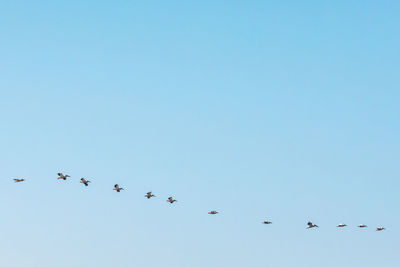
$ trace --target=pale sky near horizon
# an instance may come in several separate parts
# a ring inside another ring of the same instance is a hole
[[[128,266],[201,267],[205,266],[338,267],[399,267],[399,173],[400,93],[399,89],[400,5],[398,1],[163,1],[7,1],[0,1],[0,112],[1,116],[0,147],[0,198],[1,218],[0,267],[124,267]],[[68,181],[56,181],[58,171],[70,174]],[[127,189],[119,194],[111,190],[115,182]],[[308,219],[319,225],[319,229],[305,230]],[[88,188],[78,182],[82,176],[92,181]],[[147,200],[143,195],[150,190],[158,197]],[[179,202],[170,205],[164,200],[173,195]],[[24,183],[14,184],[12,178],[26,178]],[[347,223],[348,228],[336,229],[336,224]],[[210,210],[219,210],[218,216],[207,215]],[[357,224],[368,224],[368,229],[357,229]],[[375,232],[377,226],[385,226],[387,231]],[[273,225],[261,225],[262,220],[271,220]]]

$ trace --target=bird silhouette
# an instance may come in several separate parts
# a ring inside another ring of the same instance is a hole
[[[317,227],[318,229],[319,226],[315,224],[313,224],[310,220],[307,224],[307,227],[306,228],[308,229]]]
[[[88,186],[88,182],[89,183],[91,182],[85,179],[86,178],[81,178],[80,183],[85,184],[83,185]]]
[[[146,198],[150,199],[151,197],[155,197],[157,196],[153,195],[151,191],[149,193],[148,191],[145,195]]]
[[[58,177],[57,179],[61,179],[65,180],[69,177],[71,176],[67,175],[63,175],[63,173],[57,173]]]
[[[117,191],[115,192],[121,192],[119,191],[124,190],[124,188],[118,186],[120,185],[116,184],[115,183],[113,190]]]
[[[175,202],[176,202],[178,201],[172,198],[174,197],[169,197],[166,201],[170,203],[171,204]]]

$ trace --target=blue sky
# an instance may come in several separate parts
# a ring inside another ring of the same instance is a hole
[[[400,4],[396,1],[206,1],[197,2],[177,1],[0,1],[0,114],[1,119],[0,144],[0,193],[1,221],[0,265],[9,267],[132,266],[272,266],[277,267],[398,266],[399,234],[396,224],[399,220],[399,116]],[[59,171],[70,174],[71,178],[65,182],[55,180]],[[308,232],[304,224],[310,219],[321,226]],[[111,190],[115,182],[127,189],[119,194]],[[87,188],[78,183],[81,176],[93,181]],[[179,200],[173,206],[164,201],[171,195]],[[150,189],[157,197],[149,200],[143,197]],[[26,178],[26,183],[14,184],[12,178]],[[349,228],[337,229],[334,225],[347,222]],[[373,230],[378,226],[385,226],[388,230],[377,233]],[[355,228],[360,223],[369,224],[368,230]],[[213,217],[206,213],[216,209],[221,213]],[[272,226],[261,225],[262,220],[272,220]]]

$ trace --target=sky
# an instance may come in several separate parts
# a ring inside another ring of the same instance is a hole
[[[204,266],[343,267],[399,267],[399,172],[400,56],[399,49],[400,3],[396,1],[175,1],[18,1],[2,0],[0,4],[0,211],[0,265],[10,267],[116,267],[129,266],[200,267]],[[58,171],[72,175],[67,181],[56,180]],[[305,229],[308,220],[320,225],[319,229]],[[120,193],[111,190],[116,182],[126,189]],[[82,176],[92,182],[87,188],[78,182]],[[143,196],[150,190],[157,196],[149,200]],[[179,201],[171,205],[165,201],[170,195]],[[334,226],[340,223],[349,224],[347,228],[339,229]],[[13,178],[24,178],[26,182],[15,184]],[[387,227],[386,231],[374,232],[377,226]],[[210,210],[220,211],[216,216],[207,215]],[[270,220],[274,224],[262,225],[262,220]],[[357,228],[357,224],[368,224],[366,229]]]

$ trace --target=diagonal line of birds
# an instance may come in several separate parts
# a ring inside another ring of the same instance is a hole
[[[57,180],[66,180],[70,177],[68,174],[58,173],[56,174],[58,175]],[[310,221],[306,223],[306,229],[319,228],[319,226]],[[113,190],[119,193],[125,189],[122,187],[118,185],[120,184],[115,184],[112,190]],[[83,185],[87,187],[92,182],[84,178],[81,178],[80,181]],[[148,199],[150,199],[156,196],[150,191],[151,192],[147,192],[144,196]],[[172,204],[178,201],[172,197],[168,197],[166,201],[167,202],[171,204]],[[341,223],[335,226],[338,228],[343,228],[349,226],[343,223]],[[18,179],[13,179],[15,183],[25,182],[25,179],[20,179],[16,178]],[[214,210],[208,212],[209,215],[214,215],[219,214],[219,212]],[[271,225],[272,223],[273,222],[269,221],[266,220],[262,222],[262,224],[267,225]],[[375,231],[379,231],[386,230],[386,228],[382,227],[376,227]],[[365,224],[360,224],[356,227],[361,228],[366,228],[369,227]]]

